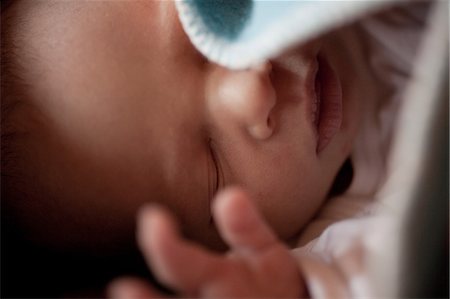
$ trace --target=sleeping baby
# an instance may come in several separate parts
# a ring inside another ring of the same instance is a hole
[[[278,57],[241,70],[228,69],[205,59],[184,34],[173,1],[45,1],[17,0],[3,9],[1,26],[2,96],[2,224],[22,242],[61,254],[70,252],[71,256],[106,256],[118,261],[122,253],[135,250],[135,215],[140,207],[137,240],[145,259],[160,282],[182,297],[304,297],[308,295],[301,268],[289,248],[306,244],[318,236],[323,229],[309,229],[308,225],[329,201],[351,189],[366,164],[356,165],[353,155],[355,147],[365,148],[358,138],[373,119],[373,107],[384,106],[376,100],[390,92],[372,72],[367,55],[368,38],[361,38],[356,29],[347,27],[285,51]],[[114,297],[159,297],[164,296],[146,283],[131,278],[118,281],[109,288]]]

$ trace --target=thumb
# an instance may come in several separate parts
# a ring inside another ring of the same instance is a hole
[[[216,197],[213,203],[213,216],[219,231],[227,244],[234,250],[248,251],[253,254],[256,251],[262,250],[278,242],[278,240],[271,228],[267,224],[253,203],[248,194],[241,189],[236,187],[230,187],[219,193]]]

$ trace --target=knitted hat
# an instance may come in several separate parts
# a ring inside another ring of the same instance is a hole
[[[311,0],[285,1],[224,0],[177,0],[176,4],[183,27],[195,47],[206,57],[210,60],[226,67],[237,69],[250,67],[279,54],[285,49],[296,44],[305,42],[329,30],[353,21],[365,14],[384,8],[399,0],[355,1],[315,1]]]

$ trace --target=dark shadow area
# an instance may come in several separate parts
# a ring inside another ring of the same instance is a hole
[[[415,200],[406,222],[407,234],[401,250],[404,254],[401,263],[401,274],[402,282],[399,295],[400,298],[449,298],[449,292],[449,167],[449,86],[448,67],[442,80],[439,106],[434,113],[434,123],[430,132],[427,156],[424,163],[425,167],[418,186]],[[447,60],[444,65],[449,65]]]

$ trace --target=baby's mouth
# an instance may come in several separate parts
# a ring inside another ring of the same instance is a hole
[[[342,121],[342,93],[341,84],[339,78],[326,59],[326,58],[319,55],[317,58],[317,69],[315,77],[314,87],[314,91],[312,98],[312,103],[311,107],[312,113],[312,121],[316,132],[317,142],[316,152],[319,153],[326,148],[334,136],[340,129]]]

